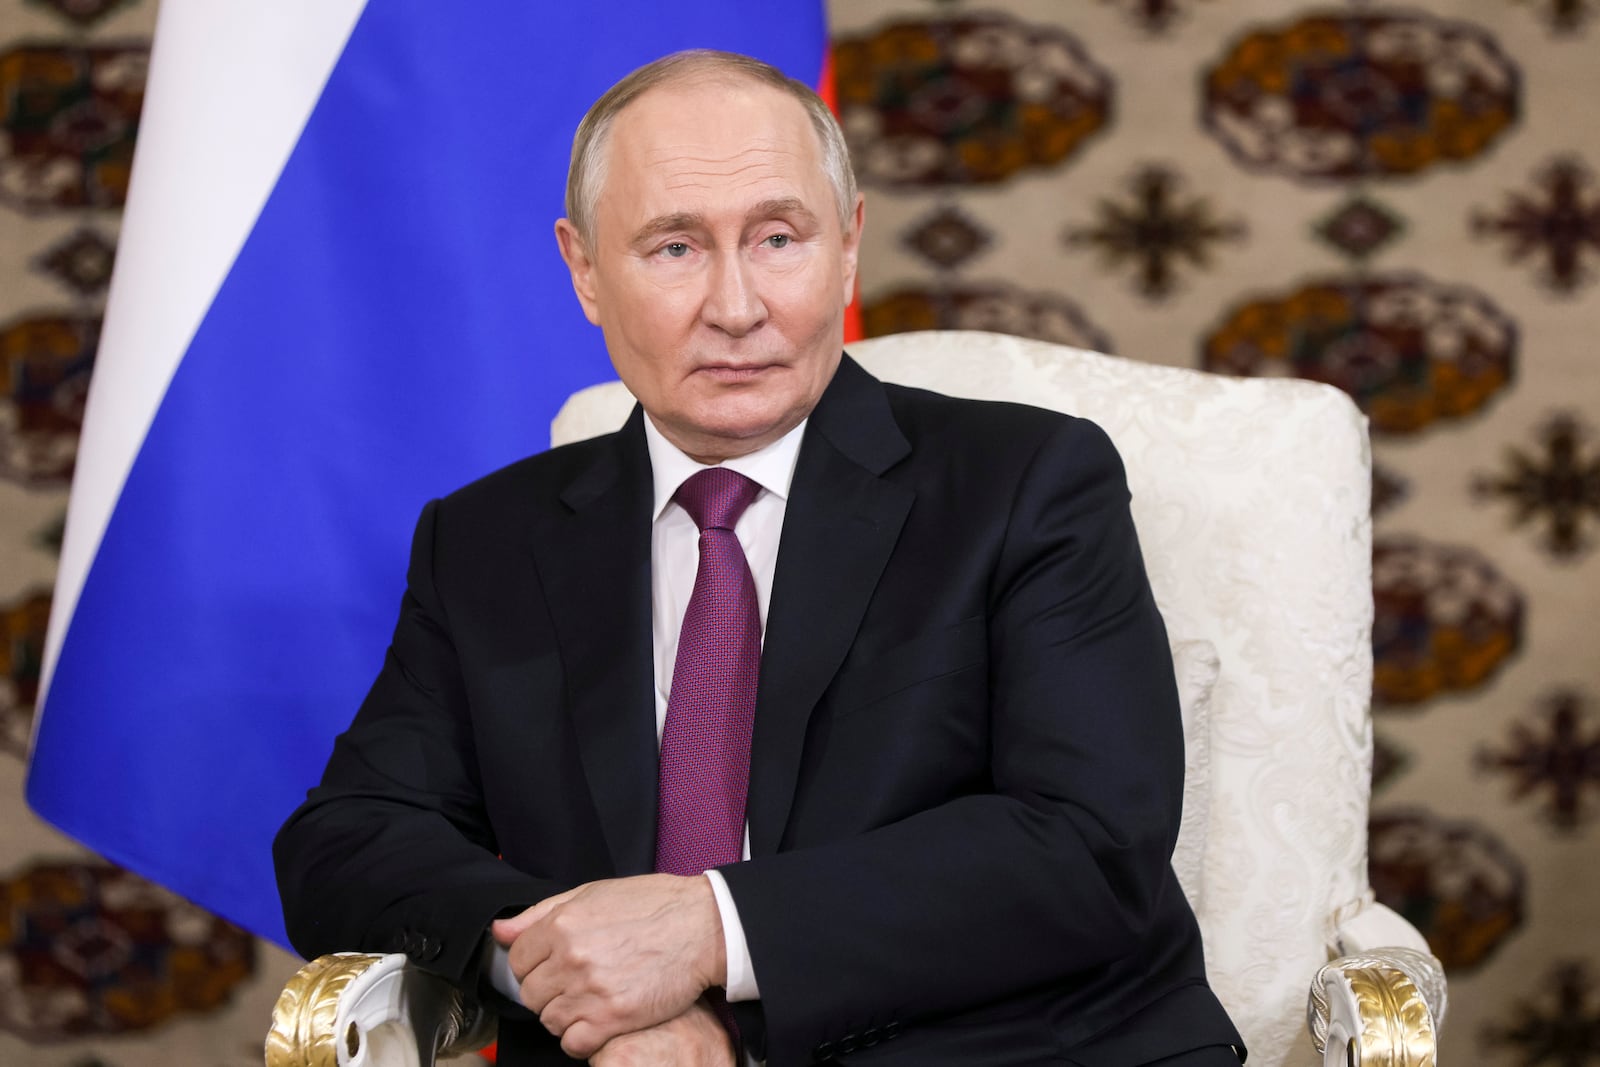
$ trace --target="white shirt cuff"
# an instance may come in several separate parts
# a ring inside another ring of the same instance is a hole
[[[729,1003],[761,999],[743,927],[730,892],[722,875],[717,870],[706,870],[705,875],[711,885],[719,913],[725,945],[726,973],[725,995]]]
[[[487,973],[491,986],[514,1004],[521,1004],[520,985],[511,968],[509,961],[509,949],[489,938],[491,951],[486,962]]]

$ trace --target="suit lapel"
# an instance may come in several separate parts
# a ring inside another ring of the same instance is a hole
[[[533,547],[567,674],[566,694],[582,762],[618,876],[645,873],[653,868],[657,796],[657,750],[652,659],[650,553],[652,491],[641,411],[637,410],[594,463],[572,480],[560,497],[566,508],[542,531]]]
[[[910,451],[893,418],[881,385],[846,356],[812,416],[800,451],[786,511],[764,640],[747,807],[752,856],[771,854],[778,849],[792,804],[810,714],[845,658],[912,503],[913,491],[878,477]]]

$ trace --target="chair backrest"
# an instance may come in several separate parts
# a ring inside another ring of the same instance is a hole
[[[1371,752],[1370,460],[1364,419],[1343,392],[1291,379],[1233,379],[1004,335],[951,331],[894,335],[849,345],[851,355],[884,380],[970,397],[1021,402],[1091,418],[1114,439],[1127,468],[1144,559],[1172,641],[1191,728],[1185,827],[1174,864],[1200,919],[1212,983],[1252,1049],[1252,1062],[1274,1064],[1313,1056],[1304,1033],[1306,983],[1328,956],[1334,922],[1367,900],[1366,834]],[[552,426],[556,444],[608,431],[620,425],[633,401],[618,382],[577,393]]]

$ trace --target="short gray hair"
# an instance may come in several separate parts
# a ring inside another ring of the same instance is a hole
[[[565,197],[565,211],[585,245],[593,249],[594,223],[600,193],[606,178],[609,133],[617,116],[631,103],[652,88],[700,77],[742,78],[780,90],[798,101],[805,109],[820,142],[824,170],[834,191],[841,225],[847,231],[857,195],[857,185],[844,136],[828,105],[808,86],[766,63],[741,54],[705,49],[676,52],[634,70],[610,88],[588,109],[574,136]]]

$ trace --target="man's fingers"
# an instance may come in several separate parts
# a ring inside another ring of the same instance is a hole
[[[560,986],[550,981],[548,975],[535,968],[523,977],[520,987],[520,992],[523,1005],[543,1018],[551,1004],[562,992]],[[552,1033],[560,1033],[553,1029]]]
[[[519,984],[520,999],[558,1037],[580,1020],[592,1029],[572,1040],[583,1046],[603,1044],[617,1035],[648,1030],[681,1014],[707,986],[709,967],[700,965],[697,954],[707,941],[721,938],[715,900],[706,880],[653,875],[593,883],[551,898],[494,925],[493,932],[500,945],[509,942],[509,967]]]
[[[573,889],[547,898],[513,916],[507,918],[492,920],[490,928],[491,935],[499,945],[509,947],[525,931],[546,917],[554,908],[572,897],[577,890]]]
[[[578,1020],[565,1029],[564,1033],[560,1034],[562,1050],[570,1057],[582,1060],[587,1059],[594,1055],[615,1034],[606,1034],[585,1020]]]
[[[568,1056],[580,1059],[588,1059],[610,1040],[623,1032],[616,1026],[606,1026],[579,1014],[582,1007],[574,997],[559,996],[550,1000],[538,1014],[541,1023],[548,1032],[561,1039],[562,1048]]]

